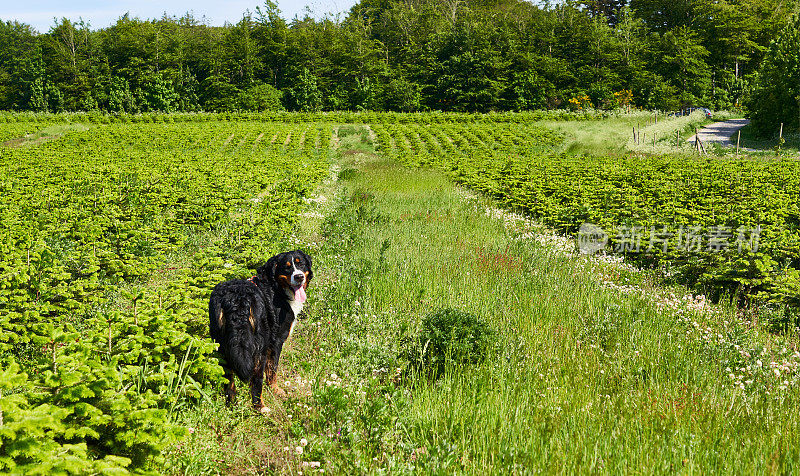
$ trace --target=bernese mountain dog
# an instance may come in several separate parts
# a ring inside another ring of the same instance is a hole
[[[279,254],[270,258],[265,265],[257,268],[257,274],[251,278],[227,281],[216,285],[211,294],[209,306],[211,336],[219,345],[219,351],[226,362],[222,363],[228,383],[223,387],[228,404],[234,403],[236,394],[234,374],[249,384],[252,403],[256,410],[265,412],[262,397],[264,379],[276,395],[285,393],[276,385],[277,369],[283,344],[289,337],[306,300],[306,289],[313,276],[311,257],[299,250]]]

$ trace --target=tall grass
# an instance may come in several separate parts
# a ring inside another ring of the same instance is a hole
[[[798,466],[798,416],[791,410],[798,400],[797,387],[758,373],[759,382],[739,388],[729,374],[745,372],[732,367],[742,362],[739,348],[755,352],[781,345],[781,340],[766,336],[741,322],[733,309],[700,307],[645,284],[642,273],[566,254],[548,243],[526,222],[510,227],[486,213],[489,202],[467,197],[435,171],[403,169],[376,158],[361,160],[361,171],[345,182],[344,197],[326,232],[331,247],[319,259],[337,278],[315,308],[328,344],[337,351],[320,362],[323,372],[347,376],[337,384],[365,392],[352,402],[355,415],[370,405],[370,390],[391,381],[401,391],[390,408],[392,426],[380,428],[379,444],[347,451],[327,436],[333,428],[310,423],[307,434],[330,451],[320,455],[331,472],[393,468],[410,471],[484,473],[573,472],[792,472]],[[410,338],[417,333],[423,316],[440,308],[456,308],[476,314],[499,332],[500,342],[484,363],[476,366],[450,366],[438,380],[411,371],[395,381],[390,378]],[[684,305],[669,306],[676,298]]]
[[[607,118],[577,122],[560,122],[556,121],[542,122],[545,126],[564,133],[565,140],[561,151],[569,154],[582,155],[622,155],[631,151],[653,151],[652,138],[654,132],[661,143],[660,152],[670,152],[675,150],[675,132],[679,131],[684,140],[694,127],[710,122],[699,110],[688,116],[676,117],[657,111],[636,111],[631,113],[618,113]],[[648,141],[637,145],[633,139],[633,129],[638,131],[641,137],[646,137]],[[671,137],[672,150],[662,145],[668,144]],[[729,117],[727,113],[720,117]]]
[[[337,195],[317,236],[308,243],[318,273],[309,288],[308,314],[285,349],[279,379],[291,397],[269,403],[274,410],[266,417],[250,418],[244,406],[222,411],[218,396],[213,406],[187,414],[187,421],[228,431],[208,430],[190,444],[184,467],[206,472],[230,470],[235,463],[279,473],[324,471],[329,474],[384,473],[470,474],[587,473],[796,473],[800,464],[800,419],[796,410],[800,397],[789,342],[743,320],[732,308],[709,306],[703,299],[653,285],[648,274],[612,260],[599,260],[573,254],[567,241],[548,235],[533,223],[493,208],[493,204],[456,187],[437,171],[404,169],[377,156],[367,133],[358,127],[339,131],[343,154]],[[474,314],[498,335],[481,364],[447,364],[441,374],[421,372],[410,360],[425,316],[446,307]],[[236,442],[250,457],[223,455],[220,449],[207,450],[214,438],[228,446]],[[253,446],[259,433],[271,450],[256,453]],[[223,462],[209,462],[204,451],[213,451]],[[241,431],[244,422],[256,430]]]

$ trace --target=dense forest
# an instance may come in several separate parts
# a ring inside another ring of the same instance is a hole
[[[342,17],[298,18],[286,22],[276,4],[269,0],[264,5],[243,13],[240,22],[220,26],[204,24],[191,15],[145,20],[123,15],[111,27],[94,29],[82,21],[62,18],[43,34],[10,18],[0,23],[0,109],[42,111],[102,110],[112,112],[263,110],[394,110],[487,111],[590,107],[607,108],[630,105],[670,111],[686,105],[702,105],[717,109],[740,107],[757,87],[761,65],[772,43],[791,25],[798,0],[600,0],[533,3],[521,0],[363,0]]]

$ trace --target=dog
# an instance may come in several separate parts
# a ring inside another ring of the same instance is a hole
[[[285,394],[276,384],[278,363],[283,345],[290,335],[306,300],[306,289],[313,276],[311,257],[299,250],[277,254],[270,258],[265,265],[259,267],[252,278],[227,281],[217,284],[211,293],[209,305],[210,335],[219,345],[219,351],[226,362],[222,364],[228,383],[223,386],[227,404],[232,404],[236,397],[234,374],[249,384],[252,404],[257,411],[266,411],[261,397],[264,379],[276,395]]]

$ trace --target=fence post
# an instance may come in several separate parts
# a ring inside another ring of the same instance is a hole
[[[739,130],[737,134],[737,138],[736,155],[737,160],[739,156],[740,141],[741,131],[741,130]]]

